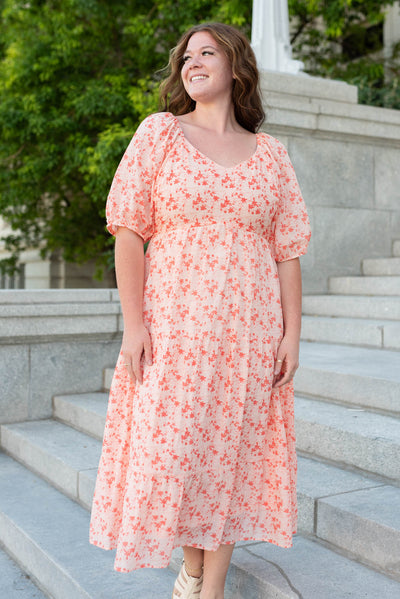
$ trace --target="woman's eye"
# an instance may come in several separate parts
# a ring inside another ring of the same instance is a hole
[[[191,57],[187,56],[183,56],[182,60],[184,63],[188,61],[187,60]]]

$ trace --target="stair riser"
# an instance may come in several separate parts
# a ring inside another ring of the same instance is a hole
[[[6,547],[7,551],[26,573],[31,576],[37,582],[39,587],[44,590],[49,597],[54,597],[54,599],[92,599],[87,594],[74,579],[57,567],[52,558],[52,556],[41,550],[28,534],[14,525],[11,521],[0,512],[0,542]]]
[[[357,468],[362,470],[366,473],[370,473],[385,477],[394,481],[400,482],[400,444],[392,443],[386,440],[367,438],[352,433],[331,428],[317,423],[304,421],[296,417],[296,446],[298,450],[314,457],[330,460],[338,464]]]
[[[393,256],[396,257],[400,257],[400,240],[396,240],[393,244]]]
[[[332,317],[378,319],[396,321],[400,320],[400,302],[396,297],[389,298],[349,296],[304,296],[303,301],[303,314],[310,316],[327,316]]]
[[[400,350],[400,323],[388,321],[378,321],[378,323],[372,323],[362,319],[347,319],[343,320],[338,318],[303,316],[301,339],[304,341],[309,341],[323,343],[331,343],[345,345],[350,345],[375,348],[379,349]]]
[[[31,442],[10,428],[9,430],[4,424],[1,428],[1,446],[5,452],[28,468],[42,477],[68,496],[84,506],[85,508],[90,509],[93,495],[93,486],[97,470],[98,460],[92,460],[91,467],[80,470],[55,455],[47,450],[41,448],[39,444]]]
[[[82,431],[98,440],[102,441],[103,437],[105,422],[105,417],[95,413],[86,411],[65,401],[61,398],[55,396],[54,401],[54,417],[60,421],[81,431]]]
[[[394,258],[368,259],[364,259],[362,262],[362,271],[364,275],[371,276],[395,276],[400,275],[400,260],[399,256]]]
[[[335,294],[356,295],[379,296],[400,296],[400,277],[378,277],[332,277],[329,281],[329,291]]]
[[[77,472],[58,460],[55,456],[49,454],[36,445],[32,445],[13,431],[8,430],[6,426],[1,426],[1,446],[12,457],[51,482],[62,491],[72,497],[78,498],[78,477]]]
[[[388,526],[379,526],[373,520],[355,514],[342,507],[335,505],[335,498],[327,500],[323,499],[318,502],[318,513],[317,536],[333,545],[347,552],[352,558],[380,569],[400,581],[400,531]],[[368,503],[368,496],[364,499]]]
[[[383,326],[373,324],[369,325],[363,321],[354,319],[353,321],[342,322],[339,318],[321,318],[309,316],[303,316],[302,323],[301,339],[305,341],[310,341],[324,343],[329,343],[344,344],[380,348],[384,347],[384,341]],[[400,350],[400,340],[398,340],[398,345]]]
[[[392,381],[369,378],[353,375],[320,370],[300,366],[295,376],[295,390],[298,395],[304,395],[331,400],[355,406],[368,408],[400,415],[400,404],[398,400],[400,393],[400,384]]]

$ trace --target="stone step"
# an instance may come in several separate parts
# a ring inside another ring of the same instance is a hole
[[[84,507],[90,509],[94,488],[101,443],[81,433],[55,421],[37,421],[2,426],[1,435],[4,449],[14,457],[33,470],[39,473],[52,484],[65,492]],[[349,427],[349,419],[357,420],[359,413],[349,412],[350,416],[343,419],[348,427],[339,427],[340,415],[334,420],[325,414],[325,422],[321,417],[314,422],[315,410],[309,409],[315,402],[308,402],[305,409],[303,404],[308,401],[299,399],[296,406],[298,445],[300,450],[310,452],[310,444],[305,444],[304,437],[308,440],[309,434],[304,429],[310,424],[301,416],[304,412],[311,414],[314,444],[319,447],[320,436],[325,436],[319,455],[328,459],[344,461],[349,451],[353,459],[352,465],[360,466],[355,460],[360,453],[364,460],[360,467],[371,469],[370,462],[366,463],[366,455],[369,455],[373,446],[372,463],[390,458],[394,459],[388,448],[393,439],[388,432],[388,420],[376,414],[369,415],[375,422],[368,421],[369,429],[365,435],[355,430],[356,426]],[[299,506],[299,531],[308,534],[316,534],[319,498],[388,485],[362,475],[349,472],[305,458],[300,457],[298,486]],[[72,408],[73,424],[83,430],[90,420],[90,414],[97,415],[100,410],[91,393],[86,399],[83,395],[63,399],[65,413],[69,402]],[[104,406],[106,401],[106,394],[98,394],[97,401]],[[339,437],[340,458],[332,450]],[[375,432],[382,439],[373,445]],[[386,476],[392,474],[388,464],[385,471]],[[333,408],[328,404],[322,404],[322,408]],[[398,428],[400,437],[400,422],[396,421]],[[375,425],[378,418],[380,428]],[[381,434],[383,428],[386,438]],[[325,425],[328,419],[330,426]]]
[[[33,582],[30,576],[26,574],[6,552],[0,549],[0,569],[1,591],[1,597],[4,599],[46,599],[46,597]]]
[[[345,470],[304,457],[299,457],[298,470],[298,486],[299,532],[309,535],[317,535],[317,526],[319,514],[318,507],[320,498],[334,497],[340,494],[349,494],[365,489],[381,487],[386,489],[389,485],[363,475]],[[78,426],[80,430],[84,430],[90,420],[90,415],[96,416],[102,409],[104,414],[107,400],[105,394],[98,393],[96,398],[93,394],[73,396],[62,397],[64,413],[68,415],[68,405],[71,406],[71,422],[74,426]],[[354,445],[361,454],[370,451],[374,440],[374,434],[367,436],[366,442],[359,430],[352,438],[348,428],[343,430],[335,430],[336,435],[341,435],[341,443],[347,451],[354,451]],[[370,414],[374,422],[368,421],[367,434],[372,427],[379,436],[382,428],[387,431],[387,419],[375,414]],[[81,503],[90,509],[90,498],[93,494],[95,481],[95,469],[90,470],[91,478],[86,480],[86,502]],[[307,437],[307,433],[303,434],[304,420],[300,419],[295,426],[299,429],[298,435],[300,448],[304,450],[303,436]],[[373,538],[380,538],[385,536],[385,530],[380,530],[379,518],[375,525]],[[387,447],[383,445],[373,450],[375,460],[381,459]],[[366,544],[366,555],[357,555],[358,559],[371,562],[370,550]],[[344,423],[352,418],[356,420],[359,413],[349,410],[350,417],[344,419]],[[336,538],[332,540],[324,538],[337,546],[344,547]],[[324,452],[323,457],[333,459],[338,456]],[[328,435],[334,434],[329,431],[325,444],[334,443]],[[44,444],[36,434],[36,441],[40,446]],[[323,432],[317,428],[317,445],[319,437]],[[379,420],[380,429],[376,428],[376,416]],[[83,474],[88,474],[76,471],[77,478]],[[383,563],[384,558],[381,554],[379,564]],[[396,421],[400,435],[400,422]],[[350,441],[354,444],[351,448],[347,447]],[[89,425],[88,432],[92,434],[92,429]],[[352,546],[347,549],[352,553]],[[340,460],[344,457],[341,453]],[[73,469],[73,464],[68,466]],[[371,523],[369,529],[373,528]],[[300,403],[305,400],[298,400]],[[329,407],[329,404],[322,404]]]
[[[400,240],[397,240],[393,242],[393,248],[392,252],[394,257],[400,257]]]
[[[1,442],[1,447],[11,456],[50,482],[58,489],[88,509],[91,507],[94,485],[101,452],[101,442],[87,435],[61,423],[51,420],[31,421],[0,426]]]
[[[317,537],[327,541],[339,548],[351,553],[353,558],[358,559],[382,570],[400,581],[400,489],[389,485],[388,486],[366,489],[355,492],[322,499],[318,501],[318,508],[319,516],[317,524]]]
[[[365,275],[379,275],[390,275],[388,276],[396,275],[400,275],[400,257],[394,257],[390,258],[380,258],[364,259],[362,262],[362,273]]]
[[[400,350],[400,322],[387,320],[371,320],[356,318],[348,318],[316,316],[309,316],[303,315],[302,320],[302,331],[301,336],[302,340],[324,343],[345,344],[360,346]]]
[[[383,570],[400,579],[400,565],[397,558],[400,546],[400,489],[371,478],[299,455],[298,462],[298,483],[297,488],[299,515],[298,528],[300,533],[315,536],[344,551],[355,559]]]
[[[179,569],[182,553],[181,548],[174,549],[169,569],[142,569],[123,575],[113,571],[114,551],[107,552],[88,544],[89,513],[81,507],[9,457],[0,453],[0,540],[10,552],[17,553],[26,572],[33,576],[53,599],[157,599],[170,597],[176,575],[173,571]],[[377,597],[396,597],[400,592],[400,583],[301,536],[294,538],[294,548],[289,550],[254,541],[237,543],[227,577],[227,599],[253,599],[266,598],[293,599],[300,596],[310,599],[341,599],[346,596],[373,599]]]
[[[350,493],[365,489],[386,486],[385,482],[348,470],[305,456],[298,451],[297,495],[298,505],[298,532],[307,536],[316,535],[317,525],[319,515],[318,508],[318,502],[321,498],[332,497],[345,493]]]
[[[399,298],[391,296],[381,296],[371,297],[359,295],[350,296],[344,295],[305,295],[303,298],[303,314],[313,316],[324,316],[353,318],[382,319],[394,321],[400,320],[400,303]]]
[[[338,294],[355,295],[382,296],[400,296],[400,276],[344,276],[342,277],[330,277],[328,287],[330,293]]]
[[[295,377],[295,390],[298,394],[333,400],[337,402],[396,414],[400,414],[400,405],[398,399],[400,395],[400,353],[395,351],[374,349],[331,344],[313,343],[302,341],[300,345],[300,366]]]
[[[101,441],[103,437],[108,401],[108,393],[87,393],[83,394],[73,394],[53,397],[54,414],[54,418]]]
[[[295,406],[297,449],[305,454],[334,462],[338,465],[357,469],[357,470],[383,477],[397,484],[400,483],[400,419],[392,417],[301,397],[296,397]]]
[[[10,553],[17,555],[20,563],[26,572],[37,580],[48,595],[55,599],[129,599],[136,597],[143,599],[158,599],[170,596],[176,575],[169,569],[143,569],[124,575],[113,571],[114,552],[107,552],[88,544],[89,516],[87,511],[31,472],[7,456],[0,453],[0,486],[2,490],[0,497],[0,541]]]

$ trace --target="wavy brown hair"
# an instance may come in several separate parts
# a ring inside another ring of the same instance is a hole
[[[263,122],[265,115],[262,105],[259,83],[259,75],[254,53],[246,36],[233,26],[221,23],[204,23],[192,27],[187,32],[183,34],[176,47],[171,50],[168,67],[169,75],[160,85],[160,101],[162,111],[168,111],[176,115],[181,115],[195,110],[196,103],[186,92],[181,77],[181,70],[184,63],[183,59],[189,40],[193,34],[203,31],[210,33],[225,53],[230,63],[234,77],[232,89],[232,98],[235,116],[238,123],[247,130],[255,133]]]

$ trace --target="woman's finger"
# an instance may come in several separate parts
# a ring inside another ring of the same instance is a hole
[[[284,361],[284,357],[280,357],[278,353],[277,359],[275,360],[274,373],[275,377],[279,376],[282,370],[283,365]]]
[[[128,373],[128,374],[134,383],[136,382],[136,377],[135,377],[132,365],[132,359],[127,357],[123,356],[124,362],[123,361],[124,366]]]
[[[293,365],[288,365],[287,369],[281,370],[281,378],[277,378],[273,386],[275,388],[281,387],[285,385],[292,380],[294,376],[297,369],[297,367]]]
[[[151,344],[150,335],[148,335],[145,340],[144,343],[144,355],[145,361],[147,365],[151,365],[152,363],[152,349]]]
[[[140,357],[136,360],[134,360],[133,365],[133,373],[135,377],[137,382],[142,385],[143,380],[142,367],[141,363],[141,359]]]

